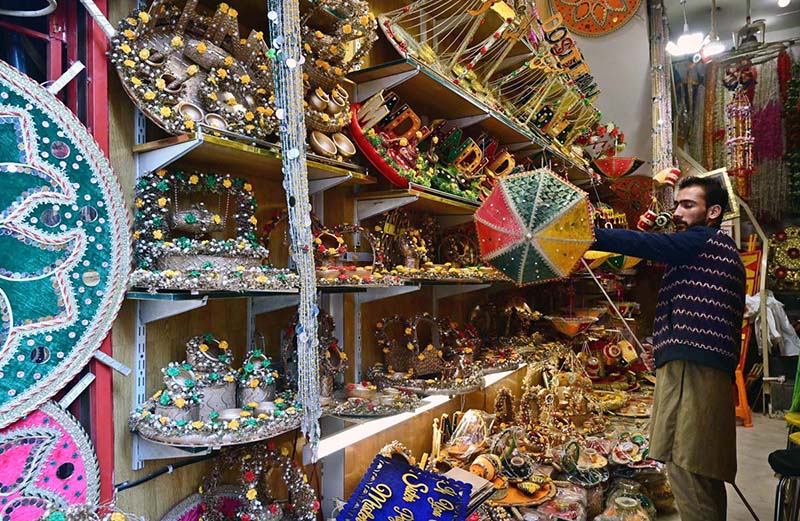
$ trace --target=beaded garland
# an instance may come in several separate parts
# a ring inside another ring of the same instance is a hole
[[[219,490],[223,488],[220,484],[223,472],[235,467],[239,469],[237,488],[241,504],[232,518],[241,521],[277,521],[288,519],[295,521],[315,521],[321,505],[302,468],[289,458],[290,450],[285,447],[278,449],[273,441],[267,443],[226,450],[215,460],[211,473],[204,480],[199,490],[202,497],[201,507],[205,513],[203,521],[222,521],[230,518],[224,516],[219,506]],[[272,470],[278,471],[288,491],[288,498],[284,501],[274,496],[268,482]]]
[[[123,299],[130,264],[128,218],[119,182],[100,148],[78,118],[53,95],[6,63],[0,60],[0,172],[3,178],[0,241],[0,357],[0,428],[32,411],[73,379],[89,361],[106,337]]]
[[[736,178],[737,193],[743,197],[749,197],[749,179],[753,172],[753,145],[751,104],[744,85],[739,85],[734,92],[732,100],[726,107],[726,166],[730,175]]]

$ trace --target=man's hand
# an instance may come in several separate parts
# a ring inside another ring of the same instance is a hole
[[[653,345],[648,343],[642,343],[643,351],[640,355],[641,360],[649,372],[655,370],[655,362],[653,352]]]

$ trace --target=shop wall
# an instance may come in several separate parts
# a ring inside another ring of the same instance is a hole
[[[625,26],[613,33],[597,38],[590,38],[572,35],[588,64],[601,92],[595,105],[603,114],[603,122],[612,121],[622,128],[627,144],[622,156],[636,156],[649,162],[636,173],[640,175],[651,174],[649,163],[652,157],[651,140],[651,113],[652,109],[650,71],[647,2],[643,1],[637,13]],[[537,0],[537,5],[543,16],[550,11],[547,0]]]

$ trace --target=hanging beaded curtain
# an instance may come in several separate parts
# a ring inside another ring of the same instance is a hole
[[[283,185],[286,192],[291,243],[291,252],[300,280],[300,302],[298,310],[299,318],[296,331],[298,358],[298,401],[303,404],[303,417],[301,428],[311,447],[312,459],[316,461],[317,445],[320,433],[318,420],[321,414],[319,391],[319,374],[317,352],[317,327],[316,280],[314,260],[311,245],[313,240],[310,221],[311,209],[309,195],[305,149],[305,129],[302,88],[302,64],[304,60],[301,50],[299,0],[268,0],[268,16],[274,65],[273,71],[282,155],[284,180]]]
[[[665,45],[669,38],[666,14],[662,0],[649,0],[650,26],[651,85],[653,102],[652,117],[652,151],[653,173],[673,166],[672,117],[670,82],[671,64],[665,49]],[[669,186],[658,191],[657,196],[663,207],[668,208],[672,206],[672,190]]]

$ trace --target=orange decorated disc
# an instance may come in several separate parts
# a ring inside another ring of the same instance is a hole
[[[549,0],[552,11],[561,13],[564,23],[571,32],[578,35],[588,37],[598,37],[614,32],[629,22],[638,10],[642,0]]]

